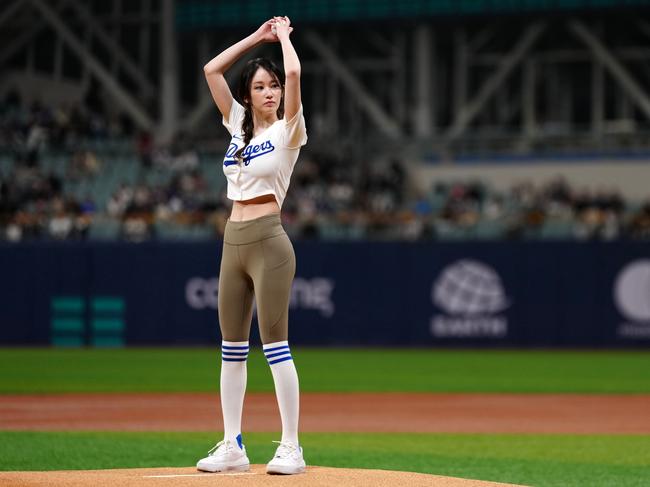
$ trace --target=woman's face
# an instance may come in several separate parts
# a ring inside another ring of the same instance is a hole
[[[250,100],[253,110],[261,115],[265,118],[277,112],[282,98],[282,88],[280,84],[273,74],[260,67],[253,76],[251,83],[250,96]]]

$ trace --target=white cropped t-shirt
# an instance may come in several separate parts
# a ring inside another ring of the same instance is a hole
[[[233,99],[228,121],[224,116],[223,123],[232,137],[223,161],[223,170],[228,182],[227,189],[227,197],[232,200],[239,201],[273,193],[281,208],[289,186],[291,176],[301,148],[307,141],[307,136],[302,106],[289,122],[284,119],[278,120],[260,134],[252,138],[242,154],[243,158],[241,162],[235,159],[235,155],[244,144],[242,128],[245,109]]]

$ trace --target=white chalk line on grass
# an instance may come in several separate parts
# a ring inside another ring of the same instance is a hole
[[[164,478],[187,477],[205,477],[228,476],[233,476],[254,475],[258,475],[253,472],[243,472],[241,473],[221,473],[213,474],[209,473],[199,474],[183,474],[161,475],[148,475],[142,477],[144,478]]]

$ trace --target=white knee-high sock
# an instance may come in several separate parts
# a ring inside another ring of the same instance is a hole
[[[299,399],[299,383],[297,373],[287,341],[283,341],[264,345],[263,349],[271,370],[273,376],[278,404],[282,422],[282,442],[290,442],[298,445]]]
[[[247,371],[246,364],[249,348],[249,342],[234,342],[222,341],[222,358],[220,382],[220,394],[224,426],[224,440],[238,441],[240,448],[242,444],[241,437],[241,423],[243,404],[247,380]]]

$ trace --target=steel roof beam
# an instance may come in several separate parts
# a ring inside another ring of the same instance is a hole
[[[126,92],[85,46],[83,42],[79,40],[65,24],[51,7],[41,0],[31,0],[32,5],[40,12],[44,20],[54,28],[71,50],[77,54],[88,68],[98,79],[115,101],[124,111],[130,115],[135,122],[141,129],[150,130],[153,128],[153,121],[136,100],[130,94]]]

